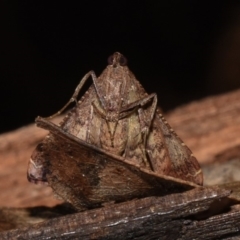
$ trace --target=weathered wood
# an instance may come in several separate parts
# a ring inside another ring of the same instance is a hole
[[[186,143],[193,152],[200,163],[204,164],[215,161],[229,159],[240,156],[240,139],[239,135],[240,129],[240,90],[239,90],[216,96],[212,96],[199,101],[193,102],[187,105],[178,108],[166,115],[166,118],[177,133]]]
[[[196,239],[231,239],[231,240],[240,238],[239,227],[240,217],[240,213],[239,209],[238,209],[227,213],[211,217],[205,220],[199,221],[192,221],[188,223],[183,227],[182,231],[181,240]],[[232,238],[235,237],[237,238]]]
[[[193,151],[200,163],[204,163],[205,184],[209,185],[223,183],[229,181],[239,181],[240,157],[240,139],[239,135],[240,121],[240,90],[234,92],[213,97],[208,98],[179,108],[166,115],[166,119],[178,134]],[[62,201],[54,199],[51,189],[44,186],[33,185],[27,182],[26,177],[27,162],[34,148],[43,138],[47,132],[34,126],[30,125],[10,133],[0,135],[0,187],[1,193],[0,206],[11,207],[26,207],[43,205],[48,206],[54,206]],[[177,218],[171,217],[171,210],[152,216],[145,217],[150,221],[145,221],[143,215],[135,215],[136,224],[134,225],[128,221],[130,218],[123,215],[119,216],[119,224],[109,226],[109,229],[114,229],[115,236],[103,237],[105,239],[117,238],[116,236],[122,237],[120,229],[128,231],[126,237],[130,239],[146,239],[147,232],[153,235],[148,235],[147,239],[158,239],[164,231],[164,229],[170,229],[170,234],[181,233],[181,239],[231,239],[236,239],[239,237],[238,226],[240,208],[234,206],[232,210],[215,216],[211,213],[213,216],[202,220],[194,220],[186,216]],[[78,232],[92,230],[93,226],[99,231],[98,225],[110,223],[108,222],[103,222],[111,219],[111,214],[115,213],[112,208],[115,205],[108,205],[109,211],[106,215],[104,208],[62,217],[58,217],[30,227],[34,219],[31,218],[24,223],[18,221],[17,216],[30,214],[28,209],[8,209],[8,213],[4,210],[8,215],[8,219],[12,219],[15,225],[10,225],[4,229],[20,228],[2,233],[6,239],[24,239],[25,234],[52,234],[52,239],[74,239],[73,235],[64,235],[64,233],[69,233],[74,229],[79,229]],[[88,228],[85,225],[80,226],[79,216],[81,220],[85,214],[93,214],[94,211],[99,211],[105,214],[103,220]],[[168,220],[164,226],[160,216],[170,213]],[[39,212],[37,210],[34,220],[41,221],[48,218],[37,217]],[[142,212],[133,205],[131,205],[132,209],[128,209],[129,215],[133,210]],[[62,222],[65,224],[67,229],[63,230],[57,227]],[[55,222],[55,227],[46,227],[50,220]],[[46,210],[47,214],[51,209],[40,209],[42,213]],[[152,202],[152,206],[155,210],[155,202]],[[39,239],[46,238],[35,235]],[[170,237],[166,237],[166,239],[175,239]],[[130,202],[117,205],[121,206]],[[60,215],[48,215],[55,217]],[[175,202],[170,204],[174,207]],[[136,201],[141,200],[133,200],[131,204]],[[197,208],[192,205],[193,210]],[[207,231],[210,224],[210,231]],[[60,120],[56,118],[56,123]],[[191,211],[189,207],[189,216]],[[8,224],[7,221],[2,224]]]
[[[236,225],[240,218],[240,212],[231,214],[232,219],[228,226],[224,227],[224,230],[220,227],[221,221],[216,221],[216,230],[215,227],[215,222],[210,219],[200,221],[192,220],[188,217],[192,217],[198,213],[208,210],[213,202],[224,198],[229,195],[230,191],[217,188],[207,188],[205,189],[196,189],[180,194],[174,194],[163,197],[150,197],[117,204],[111,204],[99,209],[96,209],[53,219],[27,227],[0,233],[0,239],[17,239],[18,236],[21,239],[175,239],[183,237],[189,240],[188,236],[205,236],[209,234],[215,237],[224,236],[226,233],[239,234],[239,230],[236,228],[232,229],[233,224]],[[196,226],[200,225],[204,227],[198,229],[198,235],[195,234]],[[211,222],[211,228],[205,229],[207,222]]]
[[[165,115],[167,120],[177,133],[181,137],[194,153],[200,163],[216,162],[235,158],[239,159],[240,151],[240,139],[239,135],[240,129],[240,90],[217,96],[213,96],[178,108],[168,114]],[[34,148],[43,138],[48,132],[38,128],[33,124],[8,133],[0,135],[0,187],[1,193],[0,206],[11,207],[26,207],[42,205],[49,206],[53,206],[61,201],[54,198],[51,189],[44,186],[30,184],[26,179],[26,174],[28,161]],[[217,184],[216,178],[209,177],[209,171],[203,173],[208,175],[204,182],[206,185],[211,179],[211,183]],[[239,174],[233,174],[229,171],[229,175],[235,177],[230,181],[238,180]],[[238,167],[234,166],[231,171],[238,172]],[[59,122],[59,119],[55,119],[55,122]],[[215,169],[215,164],[212,169]]]

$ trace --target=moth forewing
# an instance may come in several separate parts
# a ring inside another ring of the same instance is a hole
[[[164,141],[163,146],[165,147],[155,149],[155,156],[151,158],[156,160],[161,159],[158,155],[159,154],[163,154],[163,159],[165,163],[163,166],[167,165],[164,169],[160,167],[158,162],[157,162],[160,173],[195,183],[201,185],[203,184],[203,175],[199,164],[197,160],[193,155],[190,149],[186,145],[173,130],[165,119],[162,115],[157,113],[153,123],[156,124],[155,131],[157,132],[156,137],[152,139],[152,145],[156,142],[161,131]],[[149,138],[151,139],[151,135],[155,132],[152,131]],[[147,148],[150,147],[149,140]],[[163,153],[161,151],[157,151],[160,149],[162,149]],[[152,150],[148,153],[152,154]]]

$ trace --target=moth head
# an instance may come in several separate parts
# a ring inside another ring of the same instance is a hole
[[[117,52],[116,52],[108,58],[108,64],[114,66],[112,67],[122,66],[126,66],[127,64],[127,60],[121,53]]]

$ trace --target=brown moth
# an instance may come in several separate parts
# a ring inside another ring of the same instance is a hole
[[[154,172],[145,168],[141,168],[137,166],[129,160],[106,151],[88,143],[65,131],[58,126],[42,118],[38,117],[36,120],[37,126],[50,131],[50,135],[41,143],[37,146],[37,148],[32,155],[32,163],[29,164],[28,177],[30,181],[37,181],[46,182],[53,188],[54,192],[66,201],[70,203],[79,211],[89,208],[99,207],[102,203],[111,202],[119,202],[147,196],[162,196],[171,193],[177,193],[192,189],[200,186],[190,182],[164,175],[154,173]]]
[[[95,156],[89,156],[89,158],[98,161],[99,156],[92,153],[96,147],[105,153],[106,160],[109,153],[114,154],[116,159],[120,157],[126,163],[130,163],[139,168],[144,169],[159,176],[168,176],[201,185],[203,180],[201,170],[197,161],[188,148],[174,132],[163,117],[157,107],[157,98],[156,94],[152,94],[148,95],[126,65],[126,59],[119,53],[114,53],[109,59],[109,64],[102,74],[97,78],[93,70],[86,74],[77,87],[71,99],[57,114],[61,113],[71,102],[76,101],[77,105],[73,108],[63,120],[59,127],[53,131],[53,127],[49,121],[42,124],[51,132],[43,142],[35,150],[30,161],[28,173],[28,179],[33,182],[46,181],[50,180],[46,177],[51,175],[47,169],[47,165],[53,166],[50,159],[54,158],[54,151],[49,149],[50,144],[57,140],[60,130],[66,134],[60,140],[68,142],[71,137],[81,142],[75,142],[81,150],[83,142],[89,143],[89,152]],[[77,97],[82,87],[85,83],[90,75],[93,79],[93,83],[85,94],[81,98],[77,103]],[[64,156],[62,160],[68,162],[71,157]],[[77,162],[80,161],[81,153],[74,148],[79,155]],[[65,151],[62,146],[58,153]],[[77,171],[77,167],[72,169],[72,171]],[[44,121],[38,118],[38,122]]]

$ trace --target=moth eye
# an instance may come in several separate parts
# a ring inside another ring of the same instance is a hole
[[[122,66],[126,66],[127,64],[127,60],[124,56],[119,53],[116,53],[112,55],[108,58],[108,63],[109,65],[113,65],[115,67],[118,65]]]
[[[108,64],[111,65],[113,64],[113,55],[112,55],[108,57]]]
[[[122,54],[119,60],[119,64],[122,66],[126,66],[127,64],[127,60]]]

